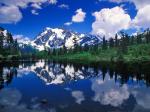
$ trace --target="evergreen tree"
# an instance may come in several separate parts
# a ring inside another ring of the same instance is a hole
[[[11,34],[12,33],[7,33],[7,43],[12,44],[13,42],[13,38]]]
[[[116,33],[115,38],[115,47],[118,47],[119,45],[118,35]]]
[[[112,47],[114,47],[114,42],[113,38],[110,38],[109,41],[109,45],[110,49]]]
[[[52,53],[54,56],[58,53],[56,53],[56,49],[54,48],[52,52]]]
[[[150,43],[150,30],[148,28],[145,33],[146,33],[145,36],[146,43]]]
[[[65,55],[67,52],[67,46],[66,48],[65,44],[63,44],[63,51]]]
[[[76,36],[73,38],[74,48],[74,52],[78,52],[78,50],[79,46],[77,41],[77,37]]]
[[[103,49],[107,49],[107,42],[105,38],[105,35],[103,38],[103,42],[102,47]]]
[[[126,32],[125,36],[124,40],[125,38],[124,42],[125,40],[125,45],[128,46],[130,42],[130,37]]]
[[[48,51],[48,55],[52,55],[52,53],[53,53],[51,49],[49,47]]]
[[[141,44],[142,42],[142,36],[143,35],[139,34],[137,36],[137,44]]]
[[[3,46],[3,38],[4,38],[2,34],[0,34],[0,54],[2,54]]]
[[[134,43],[134,36],[131,36],[130,43],[130,45],[133,45]]]
[[[15,41],[13,43],[13,48],[15,52],[16,53],[17,53],[19,49],[18,48],[18,43],[16,38]]]
[[[123,52],[121,53],[126,53],[127,49],[127,45],[126,36],[124,32],[121,32],[121,34],[122,38],[121,36],[120,48],[119,46],[120,53]]]
[[[84,51],[89,51],[90,50],[89,45],[85,44],[83,48]]]

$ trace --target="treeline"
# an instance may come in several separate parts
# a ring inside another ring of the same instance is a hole
[[[83,52],[89,52],[96,55],[98,53],[105,50],[113,48],[116,48],[119,55],[121,56],[121,55],[126,53],[128,49],[128,46],[140,44],[146,44],[150,43],[150,30],[148,29],[146,30],[142,33],[138,33],[137,35],[133,35],[131,36],[126,33],[122,32],[120,32],[120,35],[116,34],[115,37],[109,38],[109,40],[108,40],[104,37],[102,38],[102,42],[98,44],[94,45],[89,45],[85,44],[84,46],[80,46],[77,41],[77,37],[74,37],[73,41],[74,43],[74,48],[67,49],[65,45],[62,46],[64,47],[57,49],[59,48],[55,49],[51,49],[45,48],[45,52],[49,53],[47,54],[49,55],[60,56],[58,55],[73,54]]]
[[[16,55],[19,53],[19,48],[17,40],[14,40],[11,34],[12,33],[7,32],[6,30],[1,27],[0,28],[0,54],[1,56]]]

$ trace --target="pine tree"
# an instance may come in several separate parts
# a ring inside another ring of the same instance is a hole
[[[16,53],[17,53],[19,49],[18,48],[18,43],[16,38],[15,41],[13,43],[13,48],[15,52]]]
[[[89,45],[85,44],[83,48],[83,50],[88,52],[89,51],[90,51]]]
[[[7,33],[7,43],[12,44],[13,42],[13,38],[11,34],[12,33]]]
[[[127,49],[127,43],[126,36],[124,32],[121,32],[121,34],[122,38],[121,36],[120,49],[119,47],[120,52],[125,53],[126,53]]]
[[[77,37],[76,36],[73,38],[74,48],[74,52],[78,52],[78,50],[79,46],[77,41]]]
[[[103,38],[103,42],[102,47],[103,49],[107,49],[107,42],[105,38],[105,35]]]
[[[66,48],[65,44],[63,44],[63,51],[65,55],[67,52],[67,46]]]
[[[3,46],[3,38],[4,38],[2,34],[0,34],[0,54],[2,54]]]
[[[146,43],[150,43],[150,30],[148,28],[146,31],[145,37]]]
[[[134,43],[134,36],[131,36],[130,43],[130,45],[133,45]]]
[[[115,47],[118,47],[119,45],[118,35],[116,33],[115,38]]]
[[[54,56],[58,53],[56,53],[56,49],[54,48],[52,52],[52,53]]]
[[[113,38],[110,38],[109,41],[109,47],[114,47],[114,42]]]
[[[143,35],[139,34],[137,36],[137,44],[141,44],[142,42],[142,36]]]
[[[125,40],[124,40],[127,47],[129,45],[130,41],[130,37],[126,32],[125,36]]]

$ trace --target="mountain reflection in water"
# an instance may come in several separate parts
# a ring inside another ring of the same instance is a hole
[[[132,68],[126,65],[119,64],[119,66],[111,67],[107,66],[103,66],[99,64],[86,65],[76,64],[61,63],[44,61],[40,61],[36,62],[22,62],[4,63],[0,63],[0,112],[55,112],[150,112],[150,90],[149,86],[150,82],[150,78],[149,74],[148,63],[145,64],[146,66],[137,65]]]

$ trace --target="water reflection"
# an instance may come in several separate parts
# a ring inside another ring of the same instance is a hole
[[[121,64],[113,66],[104,66],[100,64],[84,65],[62,63],[43,61],[36,62],[27,62],[5,63],[1,63],[0,66],[0,112],[12,112],[13,107],[13,111],[18,112],[22,111],[29,112],[87,112],[99,112],[101,109],[101,112],[113,111],[122,112],[150,112],[150,90],[149,86],[150,80],[149,71],[147,65],[146,67],[139,65],[133,66],[128,66],[124,64],[122,66]]]

